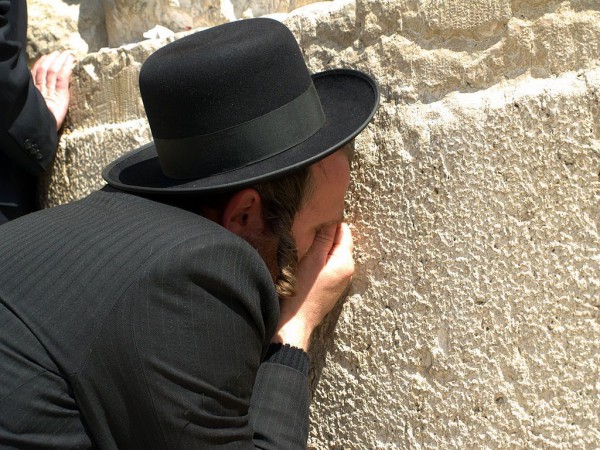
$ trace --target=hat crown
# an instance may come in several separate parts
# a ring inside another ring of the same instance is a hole
[[[294,36],[283,24],[274,20],[261,18],[228,23],[180,39],[160,49],[150,56],[144,64],[140,73],[140,90],[154,139],[176,139],[213,133],[239,125],[264,115],[290,102],[306,91],[312,84],[312,80]]]
[[[300,49],[292,33],[281,23],[271,19],[258,18],[232,22],[183,37],[158,50],[146,60],[140,73],[140,90],[154,140],[110,163],[103,171],[104,179],[117,188],[137,192],[161,194],[205,194],[237,189],[280,176],[314,163],[332,153],[356,136],[372,118],[378,104],[379,94],[377,83],[367,74],[352,69],[336,69],[310,75]]]

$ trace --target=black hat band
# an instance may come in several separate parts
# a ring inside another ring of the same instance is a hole
[[[163,172],[169,177],[179,179],[200,178],[233,170],[261,161],[284,151],[306,140],[317,132],[324,124],[326,119],[316,90],[312,82],[306,91],[288,103],[264,115],[230,128],[213,133],[186,138],[170,139],[153,139]],[[211,158],[200,156],[205,152],[211,152]]]

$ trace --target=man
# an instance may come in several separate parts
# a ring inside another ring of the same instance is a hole
[[[37,176],[45,170],[53,160],[57,147],[58,131],[61,127],[67,112],[69,100],[69,92],[68,87],[74,60],[73,56],[68,52],[54,52],[39,59],[30,72],[27,67],[25,51],[27,24],[27,6],[25,0],[0,0],[0,224],[38,209],[36,194]]]
[[[112,162],[102,174],[110,185],[78,202],[33,214],[0,227],[0,444],[20,448],[263,448],[274,449],[305,448],[308,431],[308,349],[311,333],[345,290],[353,271],[351,234],[343,219],[344,194],[349,184],[349,154],[354,136],[370,122],[378,102],[378,87],[369,76],[353,70],[333,70],[310,76],[294,37],[281,23],[268,19],[252,19],[223,25],[185,37],[160,49],[145,62],[140,74],[140,88],[154,141]]]

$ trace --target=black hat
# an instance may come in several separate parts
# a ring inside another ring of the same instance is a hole
[[[115,160],[104,169],[103,177],[110,185],[124,190],[146,193],[209,193],[230,190],[278,177],[324,158],[355,137],[371,120],[378,104],[379,94],[377,84],[370,76],[355,70],[332,70],[310,75],[297,42],[290,31],[281,23],[271,19],[260,18],[231,22],[189,35],[162,47],[147,59],[140,72],[140,89],[154,141]]]

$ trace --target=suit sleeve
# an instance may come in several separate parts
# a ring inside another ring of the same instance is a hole
[[[0,0],[0,150],[10,159],[32,175],[38,175],[49,166],[56,152],[58,139],[55,119],[46,106],[45,100],[34,84],[26,61],[24,37],[19,39],[18,34],[25,35],[22,29],[16,29],[19,27],[26,28],[26,2],[22,0],[11,1]]]
[[[227,449],[297,449],[306,448],[308,412],[308,384],[305,372],[280,349],[264,356],[278,319],[278,301],[269,275],[261,259],[250,246],[219,233],[209,238],[193,239],[170,250],[168,255],[159,258],[131,289],[107,322],[105,335],[99,339],[79,383],[84,392],[78,398],[95,441],[102,448]]]
[[[253,390],[250,413],[250,419],[254,434],[255,447],[267,450],[288,449],[305,449],[308,437],[309,391],[307,379],[309,365],[307,353],[299,349],[279,344],[271,344],[266,358],[261,365],[258,372]]]

